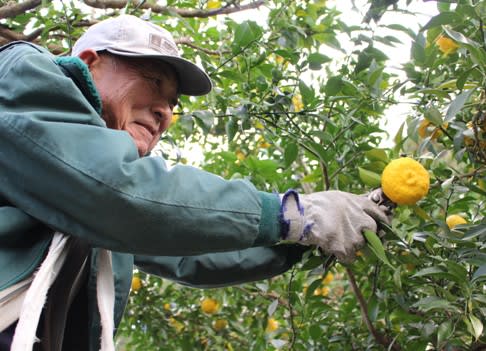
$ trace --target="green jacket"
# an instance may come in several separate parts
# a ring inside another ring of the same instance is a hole
[[[279,200],[277,195],[258,191],[247,181],[229,181],[189,166],[179,165],[169,169],[160,157],[139,157],[136,146],[127,132],[108,129],[101,117],[101,102],[86,65],[77,58],[56,58],[44,49],[28,43],[16,42],[0,48],[0,268],[0,291],[32,274],[46,253],[52,234],[56,230],[85,240],[92,247],[89,276],[87,280],[90,338],[91,350],[98,350],[100,328],[96,300],[97,247],[112,250],[115,279],[115,325],[119,323],[129,293],[133,264],[145,271],[194,287],[216,287],[263,279],[286,271],[301,258],[304,248],[296,245],[280,245]]]

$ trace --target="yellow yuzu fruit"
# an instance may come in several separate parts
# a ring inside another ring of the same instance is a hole
[[[292,102],[294,109],[295,112],[301,112],[304,107],[303,101],[302,100],[302,96],[299,94],[292,96]]]
[[[207,9],[216,9],[221,7],[221,2],[218,0],[208,0],[207,5]]]
[[[276,320],[272,318],[268,318],[267,322],[266,331],[268,333],[272,332],[278,329],[279,326],[279,322]]]
[[[218,319],[213,322],[213,329],[216,331],[220,331],[226,328],[228,324],[227,320],[223,319]]]
[[[441,35],[436,41],[436,45],[438,46],[440,51],[447,55],[448,55],[454,52],[458,49],[459,45],[453,40],[445,36]]]
[[[201,305],[201,310],[205,313],[209,314],[213,314],[217,312],[219,308],[219,303],[214,299],[210,298],[206,298],[202,300]]]
[[[430,183],[429,174],[421,164],[412,158],[407,157],[403,157],[391,161],[382,172],[381,183],[383,191],[390,200],[399,205],[409,205],[414,204],[428,193]]]
[[[328,272],[324,278],[323,277],[322,284],[326,285],[331,283],[334,279],[334,277],[333,273],[329,272]]]
[[[131,290],[136,291],[137,291],[142,287],[142,283],[140,278],[137,276],[133,276],[131,284]]]
[[[415,265],[412,263],[406,263],[406,265],[405,266],[407,271],[409,272],[413,272],[415,269]]]
[[[455,214],[453,215],[451,215],[446,218],[446,222],[447,226],[451,229],[461,224],[467,224],[467,222],[462,216]]]

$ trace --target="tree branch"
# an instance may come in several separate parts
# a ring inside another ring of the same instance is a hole
[[[195,45],[191,39],[187,37],[181,37],[173,40],[178,44],[180,44],[188,46],[196,50],[201,51],[209,55],[215,56],[219,56],[225,52],[221,51],[215,51],[211,50]]]
[[[42,0],[27,0],[19,3],[13,2],[9,2],[5,5],[0,8],[0,19],[14,17],[23,13],[38,6],[42,3]]]
[[[19,40],[28,41],[32,41],[35,39],[42,33],[43,29],[39,28],[35,30],[31,33],[26,35],[25,34],[16,32],[9,29],[5,27],[0,25],[0,36],[4,38],[8,41],[14,41]]]
[[[392,344],[387,337],[378,332],[374,327],[371,322],[368,315],[368,310],[366,302],[356,282],[354,274],[349,267],[345,269],[349,277],[350,284],[353,291],[358,301],[363,319],[369,331],[377,342],[381,345],[383,345],[386,349],[398,351],[402,349],[396,344]]]
[[[264,0],[257,0],[244,5],[234,5],[211,10],[189,9],[184,9],[153,4],[139,0],[132,0],[131,3],[139,9],[149,9],[156,13],[165,13],[175,15],[182,17],[188,17],[192,18],[197,17],[202,18],[206,18],[218,15],[229,14],[246,10],[258,8],[264,4]],[[115,8],[120,9],[126,7],[128,2],[127,0],[84,0],[85,4],[91,7],[104,9],[109,8]]]

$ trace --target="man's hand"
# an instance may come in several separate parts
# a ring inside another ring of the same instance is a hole
[[[325,253],[336,256],[342,262],[347,263],[353,260],[357,251],[364,245],[365,241],[362,233],[366,230],[377,231],[377,222],[389,223],[386,213],[388,209],[384,206],[379,206],[365,195],[359,195],[338,191],[328,191],[299,195],[295,190],[290,190],[281,196],[282,228],[282,239],[297,242],[304,245],[316,245],[323,249]]]

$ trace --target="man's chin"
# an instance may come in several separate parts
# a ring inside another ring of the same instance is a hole
[[[140,157],[146,156],[150,151],[150,149],[147,144],[143,143],[137,143],[137,147],[138,151]]]

